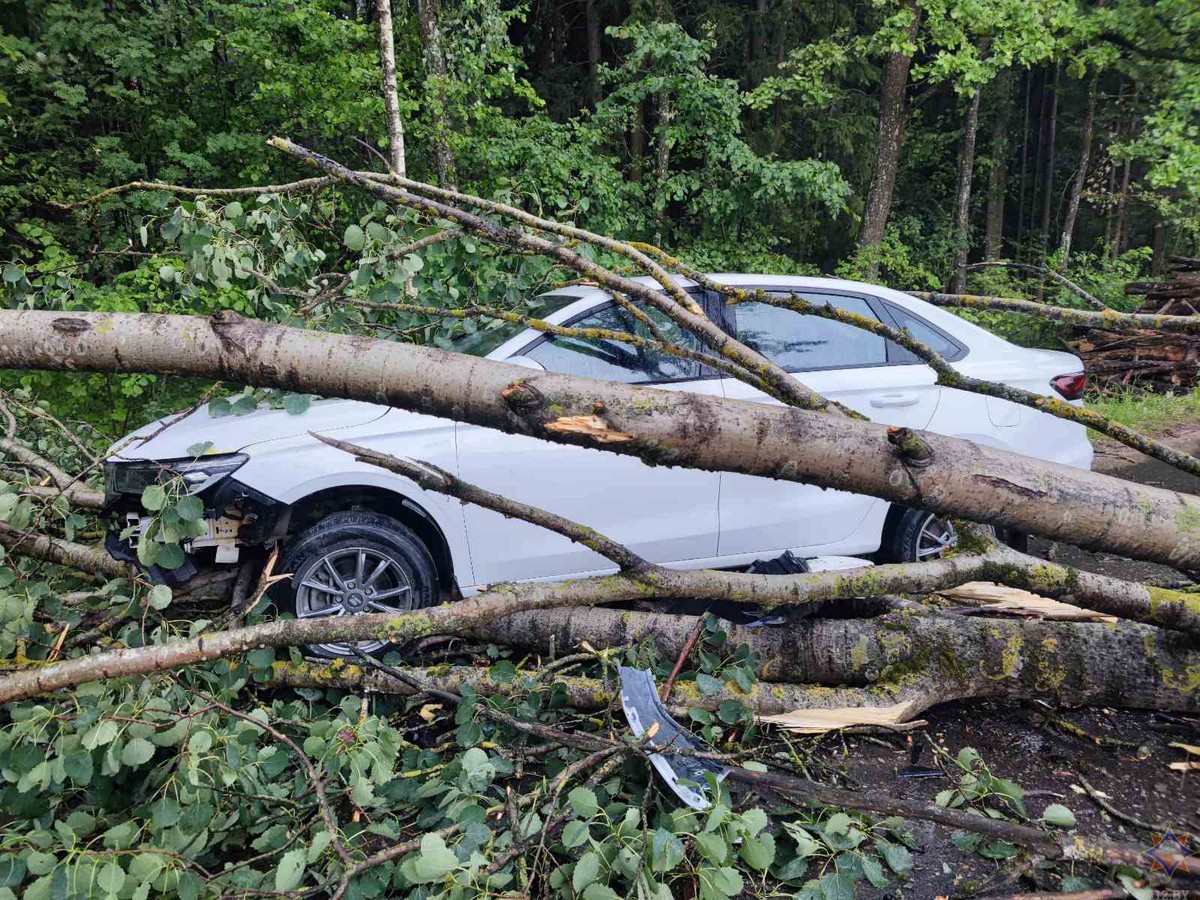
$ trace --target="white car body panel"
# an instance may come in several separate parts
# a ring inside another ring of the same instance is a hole
[[[423,490],[397,475],[355,462],[350,456],[314,440],[308,432],[330,434],[394,455],[431,462],[488,489],[572,518],[607,534],[655,562],[681,568],[736,566],[791,550],[806,556],[850,556],[878,550],[889,504],[876,498],[744,475],[648,466],[631,457],[553,443],[355,401],[321,400],[300,417],[273,410],[213,419],[202,408],[147,440],[123,447],[118,459],[182,459],[197,442],[213,441],[213,452],[243,452],[250,460],[235,473],[236,480],[282,503],[293,504],[321,490],[354,485],[390,491],[422,507],[438,524],[447,542],[458,585],[465,595],[497,581],[557,579],[615,571],[606,559],[552,532]],[[938,386],[932,370],[923,364],[892,364],[798,372],[796,377],[817,392],[883,423],[925,429],[1079,468],[1090,468],[1092,452],[1084,427],[1005,401]],[[1019,348],[950,313],[888,288],[834,279],[752,275],[714,275],[723,284],[874,297],[914,313],[969,349],[954,365],[960,372],[1052,396],[1050,378],[1083,370],[1080,361],[1069,354]],[[777,402],[734,378],[713,377],[658,387],[763,402]],[[599,288],[579,286],[555,292],[580,298],[545,318],[563,324],[609,299]],[[489,353],[487,358],[510,361],[540,336],[526,330]],[[141,438],[160,430],[161,420],[134,433]]]

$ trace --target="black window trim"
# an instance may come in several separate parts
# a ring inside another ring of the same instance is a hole
[[[816,294],[831,297],[845,297],[863,300],[882,323],[901,330],[890,309],[895,305],[875,295],[835,288],[817,287],[801,287],[767,283],[736,285],[738,289],[750,291],[761,290],[781,294]],[[827,366],[799,368],[784,367],[789,374],[808,372],[835,371],[847,369],[862,369],[903,365],[927,365],[921,359],[892,359],[895,343],[885,338],[886,361],[874,363],[857,363]],[[953,355],[942,355],[948,361],[957,361],[967,355],[967,349],[957,340],[913,311],[905,308],[904,312],[916,319],[957,348]],[[722,326],[732,337],[737,338],[736,325],[737,304],[723,304],[728,314],[722,317]]]
[[[647,386],[696,382],[724,377],[724,373],[701,363],[699,376],[694,377],[631,382],[623,382],[632,386]],[[610,297],[574,315],[558,325],[569,327],[587,317],[617,305],[616,301]],[[520,349],[508,355],[506,360],[525,355],[542,344],[553,339],[555,335],[543,332]],[[704,293],[697,287],[684,287],[687,292],[694,295]]]

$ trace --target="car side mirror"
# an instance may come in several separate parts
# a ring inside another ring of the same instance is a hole
[[[506,362],[529,369],[544,372],[546,371],[545,367],[535,360],[526,356],[515,356],[507,359]]]

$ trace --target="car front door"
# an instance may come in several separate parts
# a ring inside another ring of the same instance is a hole
[[[931,420],[940,395],[933,371],[892,342],[871,333],[843,323],[763,303],[742,303],[730,306],[726,316],[731,331],[742,341],[790,372],[812,390],[884,424],[922,428]],[[865,496],[770,479],[727,473],[722,476],[720,509],[721,529],[719,552],[722,558],[746,554],[768,554],[787,549],[815,552],[838,551],[837,544],[849,537],[882,502]],[[861,296],[802,291],[797,294],[811,303],[828,303],[874,319],[887,315],[880,303]],[[728,378],[721,380],[726,397],[774,403],[778,402],[743,382]]]
[[[603,451],[563,445],[459,423],[457,434],[460,476],[495,492],[559,514],[610,536],[651,561],[667,564],[711,559],[717,553],[719,474],[695,470],[647,465],[634,458]],[[470,505],[464,512],[475,579],[479,585],[514,580],[561,577],[613,569],[612,564],[596,553],[553,532]],[[582,335],[578,337],[541,336],[514,353],[526,364],[554,372],[719,396],[721,381],[695,362],[611,340]],[[601,328],[650,336],[645,326],[621,307],[608,300],[568,324],[577,329]],[[652,308],[646,311],[666,341],[696,348],[696,340]]]

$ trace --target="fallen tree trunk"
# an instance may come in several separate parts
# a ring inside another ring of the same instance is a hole
[[[744,643],[758,656],[757,673],[764,680],[744,695],[730,682],[724,688],[764,716],[799,708],[827,707],[826,688],[798,687],[793,683],[884,690],[893,702],[914,701],[911,716],[940,702],[973,697],[1037,698],[1064,705],[1103,705],[1182,711],[1200,710],[1200,652],[1186,636],[1144,625],[1010,620],[943,615],[912,608],[870,619],[810,618],[772,629],[724,625],[730,648]],[[677,658],[694,626],[696,617],[604,609],[559,609],[507,617],[469,630],[477,638],[543,651],[576,647],[583,641],[595,647],[626,647],[651,639],[664,660]],[[673,700],[681,706],[704,705],[694,682],[676,682]]]
[[[636,456],[651,464],[737,472],[842,489],[1135,557],[1200,569],[1200,498],[1030,459],[956,438],[904,430],[793,408],[642,388],[546,373],[416,346],[274,326],[225,314],[208,319],[178,316],[0,310],[0,367],[105,371],[143,371],[196,376],[376,402],[550,440]]]

